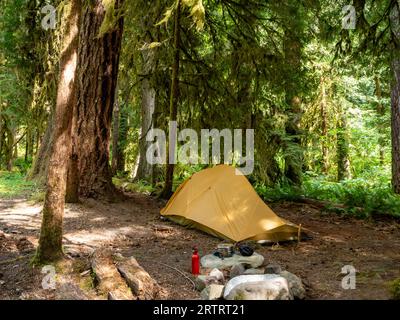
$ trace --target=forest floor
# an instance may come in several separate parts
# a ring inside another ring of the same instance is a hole
[[[92,249],[108,247],[126,256],[133,255],[138,261],[162,287],[161,299],[199,299],[199,293],[193,290],[193,285],[176,270],[183,272],[190,277],[191,247],[197,245],[201,254],[212,253],[219,240],[196,230],[190,230],[160,219],[159,211],[163,203],[152,197],[142,194],[130,194],[128,200],[118,203],[106,203],[90,200],[74,205],[67,205],[64,222],[64,247],[68,260],[62,267],[58,266],[55,272],[63,274],[58,279],[62,279],[64,285],[53,290],[43,290],[41,284],[44,276],[41,272],[41,268],[33,268],[29,262],[37,245],[41,219],[41,205],[32,203],[23,198],[0,200],[0,299],[61,299],[69,297],[66,289],[69,286],[82,288],[89,299],[100,299],[93,288],[89,271],[88,257]],[[285,202],[270,206],[280,216],[307,228],[313,239],[299,243],[290,243],[271,246],[257,246],[256,250],[265,256],[265,263],[277,263],[287,270],[301,277],[307,288],[307,299],[389,299],[388,282],[400,277],[400,222],[393,220],[373,221],[359,220],[330,213],[323,213],[317,208],[307,204]],[[341,268],[345,265],[353,265],[357,270],[356,290],[344,290],[341,286],[342,277]]]

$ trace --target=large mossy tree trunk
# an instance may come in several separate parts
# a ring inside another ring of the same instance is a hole
[[[38,248],[35,259],[37,263],[42,263],[56,260],[62,256],[62,228],[64,209],[68,159],[71,145],[71,133],[72,115],[73,107],[76,102],[76,73],[79,39],[79,27],[81,12],[81,0],[71,0],[69,11],[67,17],[66,33],[63,38],[63,43],[60,58],[60,77],[57,92],[57,100],[54,118],[53,143],[51,147],[46,185],[46,193],[42,213],[43,215]]]
[[[174,60],[172,70],[172,81],[171,85],[170,106],[170,110],[169,121],[172,122],[177,120],[177,116],[179,95],[179,77],[180,55],[180,26],[181,6],[181,2],[182,1],[178,0],[177,7],[175,12],[174,27]],[[170,160],[175,158],[175,154],[176,150],[168,143],[169,156],[167,156],[166,172],[164,188],[160,194],[160,198],[168,199],[172,195],[173,181],[174,169],[175,165]],[[169,132],[170,136],[173,133]]]
[[[34,80],[30,85],[33,89],[28,112],[32,115],[27,127],[27,133],[25,137],[26,147],[26,159],[33,157],[33,165],[28,175],[28,179],[32,179],[44,185],[46,179],[51,145],[52,141],[53,121],[53,116],[56,103],[59,61],[58,60],[60,54],[61,46],[59,42],[59,35],[65,24],[64,19],[57,25],[57,29],[53,31],[43,29],[40,23],[38,23],[43,16],[39,10],[48,3],[46,0],[35,0],[30,2],[31,6],[29,17],[27,23],[29,27],[29,34],[35,44],[34,57],[34,61],[35,67],[30,78]],[[57,4],[61,1],[58,0],[53,3]]]
[[[113,110],[116,89],[123,28],[123,17],[119,14],[124,0],[115,0],[113,14],[118,15],[114,24],[110,26],[103,26],[106,14],[106,9],[102,0],[95,0],[92,5],[85,8],[83,15],[80,33],[81,43],[79,50],[79,66],[78,70],[79,78],[76,124],[77,148],[78,174],[72,174],[68,176],[78,180],[68,182],[68,184],[79,184],[79,195],[86,197],[105,197],[111,200],[117,195],[117,191],[112,182],[112,174],[109,162],[109,149]],[[107,31],[101,33],[105,27]]]

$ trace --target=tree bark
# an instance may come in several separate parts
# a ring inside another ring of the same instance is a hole
[[[155,49],[147,49],[142,51],[143,65],[143,73],[144,77],[141,83],[141,91],[142,95],[141,108],[141,133],[139,143],[139,156],[137,172],[136,171],[135,180],[146,180],[150,183],[152,181],[153,171],[153,165],[149,164],[146,158],[146,152],[150,144],[146,139],[147,134],[153,127],[153,116],[155,111],[156,95],[156,91],[150,79],[151,76],[155,68]]]
[[[323,77],[321,77],[321,118],[322,122],[321,127],[321,132],[322,160],[322,170],[324,174],[328,174],[328,158],[327,135],[328,131],[327,110],[327,105],[326,92],[325,81]]]
[[[39,150],[33,164],[31,171],[28,176],[28,178],[34,180],[39,181],[39,183],[44,182],[47,176],[49,159],[50,152],[53,141],[54,117],[54,110],[52,110],[49,116],[47,125],[45,133],[40,144]]]
[[[0,101],[0,171],[2,167],[3,157],[2,159],[3,149],[3,140],[4,142],[3,135],[3,123],[2,108],[2,104]]]
[[[302,175],[303,155],[300,134],[301,136],[300,123],[302,113],[301,108],[301,99],[298,90],[298,84],[301,65],[301,43],[299,38],[295,35],[294,30],[285,32],[285,41],[284,45],[285,55],[285,60],[290,68],[289,71],[291,76],[288,76],[286,87],[286,100],[288,107],[288,118],[285,129],[287,135],[291,140],[284,145],[285,151],[285,176],[291,184],[298,186],[302,184]]]
[[[80,195],[87,197],[94,197],[103,196],[111,199],[117,195],[117,191],[112,182],[112,174],[109,162],[109,150],[112,115],[115,97],[123,27],[123,17],[119,18],[114,27],[103,35],[98,35],[105,17],[105,9],[102,0],[95,0],[92,6],[87,7],[83,15],[80,37],[82,41],[79,52],[79,68],[78,72],[80,81],[78,88],[77,117],[77,127],[79,163],[79,183]],[[115,0],[115,11],[121,10],[123,0]]]
[[[177,121],[177,112],[179,96],[179,76],[180,54],[180,24],[181,6],[181,2],[182,1],[178,0],[177,8],[175,13],[174,26],[174,61],[172,69],[172,81],[171,85],[170,108],[170,121]],[[168,157],[168,162],[166,166],[166,174],[164,187],[159,197],[166,199],[172,195],[173,180],[174,168],[174,164],[169,161],[172,158],[174,158],[174,154],[173,154]],[[173,153],[177,152],[174,150],[170,150],[170,146],[168,142],[168,147],[169,153]]]
[[[116,89],[117,92],[115,101],[114,105],[113,116],[112,139],[112,173],[113,175],[117,174],[118,170],[118,158],[120,153],[119,150],[119,145],[120,117],[120,107],[118,99],[118,89]]]
[[[128,127],[128,112],[127,108],[128,106],[125,102],[124,104],[120,104],[118,105],[119,113],[119,125],[118,146],[116,158],[116,172],[125,172],[125,150],[127,141]]]
[[[65,201],[68,203],[79,203],[79,178],[80,180],[79,171],[78,143],[77,128],[77,115],[78,111],[76,102],[73,108],[72,120],[71,131],[71,150],[68,164],[67,169],[67,177],[66,190]]]
[[[337,177],[338,181],[342,181],[342,180],[351,178],[350,163],[348,155],[349,148],[348,144],[347,129],[347,121],[345,113],[341,109],[337,126]]]
[[[392,70],[394,77],[392,84],[391,93],[391,129],[392,151],[392,183],[393,189],[395,193],[400,194],[400,53],[392,60]]]
[[[27,128],[26,141],[25,159],[25,161],[28,161],[29,158],[32,158],[33,153],[32,142],[32,129],[33,129],[29,124]]]
[[[400,1],[395,2],[390,15],[390,25],[392,33],[392,57],[391,66],[393,77],[391,85],[391,131],[392,153],[392,186],[393,190],[396,194],[400,194],[400,30]]]
[[[60,58],[60,79],[57,91],[57,99],[55,113],[54,138],[54,142],[51,147],[47,178],[46,192],[42,214],[43,214],[39,243],[35,259],[37,263],[42,263],[50,261],[54,261],[62,257],[62,228],[64,209],[68,159],[70,153],[71,141],[70,137],[73,111],[73,106],[76,102],[76,76],[77,58],[79,39],[79,26],[81,11],[81,0],[70,0],[70,10],[67,17],[66,33],[63,40],[63,46]]]
[[[384,164],[384,156],[385,158],[384,147],[385,142],[384,133],[384,127],[383,118],[385,114],[385,111],[384,106],[381,101],[382,97],[382,93],[380,81],[379,77],[376,75],[374,79],[375,81],[375,94],[378,101],[377,105],[376,106],[376,110],[378,117],[378,131],[379,135],[378,139],[379,149],[379,157],[380,165],[383,166]]]
[[[9,128],[8,133],[7,147],[6,164],[6,170],[8,171],[12,171],[14,156],[14,150],[15,132],[15,128]]]

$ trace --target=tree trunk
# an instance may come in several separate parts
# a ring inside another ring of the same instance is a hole
[[[67,169],[67,177],[66,190],[65,201],[68,203],[79,203],[79,181],[80,177],[79,175],[78,148],[77,123],[77,114],[78,112],[77,107],[77,103],[73,107],[72,121],[71,130],[71,150],[68,164]]]
[[[127,131],[128,129],[127,124],[128,116],[125,104],[120,104],[117,96],[116,99],[113,114],[113,129],[112,133],[113,143],[112,168],[113,176],[119,172],[125,172],[125,149],[127,137]]]
[[[112,175],[109,160],[109,148],[113,109],[115,97],[123,27],[123,19],[121,15],[114,28],[103,34],[99,34],[105,15],[105,8],[102,0],[95,0],[93,5],[86,8],[83,17],[80,37],[82,41],[79,52],[79,68],[78,72],[80,80],[78,88],[77,117],[77,125],[79,164],[79,182],[80,194],[85,197],[91,197],[104,196],[110,199],[115,198],[117,190],[112,183]],[[115,0],[115,13],[121,10],[123,0]]]
[[[8,133],[7,147],[6,164],[6,170],[8,171],[12,171],[14,156],[14,147],[13,149],[15,138],[15,128],[9,128]]]
[[[76,77],[77,57],[79,41],[79,27],[81,11],[81,0],[70,0],[71,7],[67,17],[66,33],[63,40],[63,46],[60,58],[60,79],[57,91],[57,100],[54,118],[55,122],[53,134],[54,140],[50,151],[50,155],[47,178],[46,191],[42,214],[43,214],[39,243],[35,259],[37,263],[43,263],[49,261],[55,261],[62,256],[62,226],[63,220],[68,159],[70,152],[71,143],[70,134],[72,121],[73,107],[76,102]]]
[[[2,167],[2,163],[3,145],[3,124],[2,107],[2,103],[0,100],[0,171]]]
[[[378,117],[378,131],[379,135],[378,139],[379,149],[379,155],[380,165],[383,166],[384,164],[384,143],[385,145],[384,129],[385,127],[383,119],[385,114],[385,111],[384,106],[381,101],[382,97],[382,92],[379,77],[375,75],[374,81],[375,79],[375,94],[378,101],[376,108],[376,110]]]
[[[394,77],[392,84],[391,93],[391,128],[392,150],[392,183],[393,189],[395,193],[400,194],[400,53],[392,61],[392,69]]]
[[[127,106],[129,106],[125,103],[126,104],[120,104],[118,105],[119,111],[119,125],[118,146],[116,158],[116,172],[125,172],[125,150],[127,141],[128,127],[128,113]]]
[[[53,140],[54,118],[54,110],[52,110],[49,116],[45,134],[40,144],[39,150],[33,164],[31,171],[28,176],[28,178],[34,180],[39,181],[39,183],[44,182],[47,176],[50,151],[52,146]]]
[[[337,177],[338,181],[342,181],[342,180],[351,178],[350,164],[348,156],[349,148],[348,144],[347,127],[347,121],[345,113],[342,111],[340,111],[339,119],[337,125]]]
[[[25,155],[24,160],[27,162],[30,156],[30,151],[31,135],[31,129],[29,125],[28,124],[26,137],[25,150]]]
[[[300,127],[301,113],[301,99],[299,95],[298,82],[300,80],[299,75],[301,72],[301,43],[299,37],[293,32],[298,32],[298,30],[290,30],[285,33],[285,41],[284,45],[285,55],[285,59],[290,69],[288,71],[290,75],[287,80],[286,87],[286,102],[288,106],[288,118],[285,129],[286,133],[290,140],[290,141],[285,144],[285,175],[289,182],[298,186],[302,184],[302,177],[303,155],[300,136],[301,134]],[[293,12],[295,15],[293,19],[298,15],[298,9],[293,8]]]
[[[328,139],[327,135],[328,131],[327,120],[327,103],[326,94],[325,81],[323,77],[321,77],[321,118],[322,122],[321,127],[321,134],[322,156],[322,170],[324,174],[328,174],[328,154],[327,139]]]
[[[155,49],[142,50],[143,66],[143,73],[144,77],[141,84],[142,99],[141,104],[141,131],[139,143],[139,153],[138,168],[135,176],[135,180],[146,180],[150,182],[152,181],[153,169],[153,165],[149,164],[146,158],[146,152],[150,144],[146,139],[147,134],[153,127],[153,117],[155,110],[156,91],[150,79],[155,67]]]
[[[118,89],[116,89],[116,97],[114,105],[113,116],[112,138],[112,173],[113,175],[117,174],[118,170],[117,165],[118,165],[119,147],[119,142],[120,120],[120,107],[118,99]]]
[[[169,121],[177,121],[177,113],[179,94],[179,76],[180,54],[180,24],[181,6],[181,2],[182,1],[178,0],[177,8],[175,13],[174,26],[174,61],[172,69],[172,81],[171,85],[170,108],[170,117]],[[168,142],[168,149],[170,154],[168,158],[168,162],[166,166],[166,175],[164,188],[159,196],[166,199],[170,197],[172,193],[173,181],[174,168],[174,164],[170,160],[175,158],[175,149],[171,147]],[[171,135],[171,131],[169,134]]]

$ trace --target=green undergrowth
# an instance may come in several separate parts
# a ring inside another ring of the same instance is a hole
[[[376,174],[361,178],[344,180],[340,182],[331,181],[329,178],[322,176],[312,176],[306,175],[302,187],[295,187],[285,183],[279,184],[274,187],[269,187],[254,181],[253,185],[259,195],[267,202],[291,201],[296,202],[302,202],[306,199],[321,201],[325,211],[362,218],[393,217],[400,218],[400,196],[393,193],[387,174]],[[121,177],[114,177],[113,182],[119,188],[129,192],[137,192],[147,194],[156,194],[161,191],[163,184],[154,186],[150,183],[145,181],[132,181],[132,179]],[[174,191],[184,181],[196,172],[202,169],[200,166],[187,170],[178,166],[176,172],[174,183]]]
[[[362,218],[367,218],[379,215],[400,218],[400,196],[393,193],[389,184],[381,181],[372,182],[362,179],[352,179],[339,182],[333,182],[325,180],[321,178],[318,179],[314,178],[305,180],[302,187],[295,187],[285,184],[270,188],[260,184],[256,184],[255,188],[259,195],[267,202],[288,201],[302,201],[306,198],[327,202],[326,210],[335,211],[342,214],[346,214],[356,216]],[[338,203],[342,207],[337,207]]]
[[[141,181],[133,181],[129,179],[123,178],[113,177],[113,182],[116,187],[123,190],[127,192],[136,192],[140,193],[149,194],[154,193],[155,189],[151,184],[145,181],[139,180]]]
[[[392,297],[395,300],[400,300],[400,278],[395,280],[391,282],[390,281],[389,287]]]
[[[4,171],[0,171],[0,199],[10,199],[22,197],[28,197],[33,194],[38,190],[37,186],[35,182],[26,180],[25,175],[18,171],[10,171],[12,172]]]

